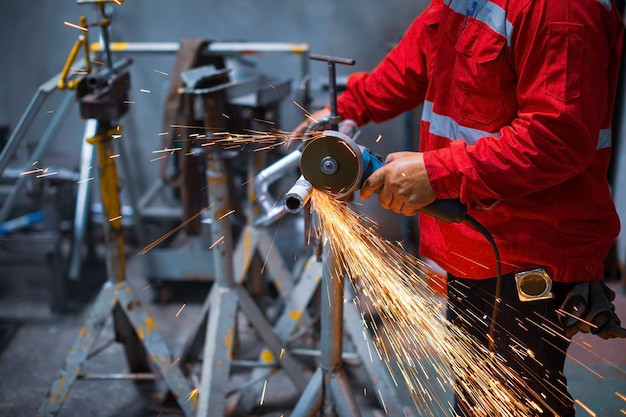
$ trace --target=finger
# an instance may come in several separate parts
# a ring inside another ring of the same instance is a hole
[[[389,190],[389,187],[383,187],[380,191],[378,201],[381,207],[385,209],[390,210],[392,209],[392,205],[394,201],[394,197],[393,193]]]
[[[401,199],[393,197],[395,198],[391,201],[390,208],[393,212],[400,214],[402,214],[404,203]]]
[[[405,156],[407,156],[413,152],[402,151],[400,152],[393,152],[387,155],[385,159],[385,163],[387,164],[392,162]]]
[[[403,207],[401,214],[407,217],[411,217],[416,215],[417,214],[419,210],[417,210],[405,204]]]
[[[385,159],[385,164],[388,164],[399,158],[403,152],[393,152],[389,154],[388,154]]]
[[[368,177],[361,188],[360,195],[362,199],[367,200],[371,197],[372,194],[383,188],[384,182],[384,166],[377,170],[371,175]]]
[[[303,135],[306,131],[308,127],[311,123],[309,120],[305,120],[296,127],[292,132],[294,136],[299,136]]]

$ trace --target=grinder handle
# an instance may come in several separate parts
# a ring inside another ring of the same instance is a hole
[[[423,207],[420,212],[436,218],[447,223],[459,223],[463,222],[466,216],[466,207],[460,203],[459,199],[445,199],[443,200],[437,200],[427,206]],[[360,189],[367,178],[374,172],[384,165],[384,161],[378,156],[372,153],[370,149],[361,146],[363,161],[363,173],[359,188]]]
[[[442,200],[436,200],[432,203],[420,209],[420,212],[436,218],[447,223],[459,223],[463,222],[466,216],[466,206],[460,203],[460,200],[456,199],[446,199]]]

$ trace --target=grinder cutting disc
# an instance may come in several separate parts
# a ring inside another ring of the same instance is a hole
[[[311,183],[314,188],[330,193],[339,198],[344,197],[357,189],[363,169],[362,157],[360,149],[353,139],[339,132],[331,130],[323,131],[323,136],[310,141],[303,149],[300,161],[301,172],[305,179]]]

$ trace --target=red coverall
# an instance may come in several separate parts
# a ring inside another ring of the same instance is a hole
[[[529,267],[544,266],[555,281],[572,282],[602,280],[604,257],[619,232],[619,221],[605,178],[611,150],[611,117],[618,75],[623,29],[621,17],[608,0],[479,1],[472,14],[472,0],[436,0],[413,23],[399,43],[371,73],[355,73],[348,80],[348,90],[338,98],[338,114],[359,124],[384,121],[423,104],[419,142],[431,184],[439,199],[458,198],[468,206],[468,212],[492,233],[501,253],[504,273]],[[448,224],[420,214],[421,252],[457,276],[476,278],[495,277],[494,253],[486,240],[466,224]]]
[[[338,114],[359,124],[382,122],[423,104],[420,132],[420,148],[431,185],[439,199],[458,198],[468,207],[468,212],[493,235],[501,254],[503,272],[502,307],[496,344],[499,355],[528,381],[528,394],[543,406],[546,415],[574,416],[574,409],[563,372],[568,340],[544,329],[560,327],[555,311],[575,282],[602,280],[604,259],[621,226],[606,181],[612,138],[610,127],[622,50],[624,23],[612,0],[432,0],[432,4],[416,19],[398,44],[372,72],[351,74],[346,91],[338,98]],[[468,224],[447,224],[420,213],[420,254],[437,261],[449,274],[449,318],[485,343],[485,323],[474,320],[488,314],[493,305],[495,268],[494,255],[489,243]],[[555,300],[522,303],[517,298],[512,272],[542,266],[554,280]],[[456,411],[462,415],[473,415],[466,404]],[[524,349],[535,352],[532,360],[524,360]],[[455,320],[470,309],[474,312],[463,320]]]

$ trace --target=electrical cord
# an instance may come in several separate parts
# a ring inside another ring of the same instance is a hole
[[[502,279],[500,253],[494,238],[484,226],[471,216],[466,214],[464,220],[477,231],[484,236],[491,246],[494,253],[496,264],[496,286],[494,296],[495,296],[491,319],[489,332],[488,336],[490,345],[490,351],[495,353],[495,340],[494,336],[500,300]]]

